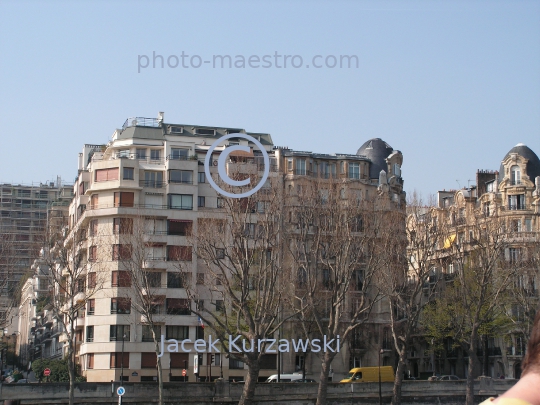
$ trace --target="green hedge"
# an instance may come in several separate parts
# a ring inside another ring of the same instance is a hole
[[[34,372],[37,379],[41,379],[42,381],[47,380],[50,382],[69,382],[69,374],[67,360],[36,359],[32,364],[32,369]],[[43,371],[47,368],[51,369],[51,373],[48,378],[43,375]],[[86,379],[76,373],[76,381],[79,382],[85,381]]]

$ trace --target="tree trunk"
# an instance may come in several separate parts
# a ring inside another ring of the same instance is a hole
[[[248,365],[248,372],[241,397],[238,405],[252,405],[255,394],[255,389],[259,374],[260,366],[258,360],[252,360]]]
[[[335,356],[336,355],[332,353],[326,352],[324,355],[321,365],[320,380],[317,394],[317,398],[316,405],[326,405],[327,401],[328,378],[330,373],[330,366],[332,361]]]
[[[75,365],[73,361],[74,350],[73,345],[73,339],[70,337],[68,347],[68,362],[69,384],[69,405],[74,405],[74,393],[75,373]]]
[[[164,405],[163,392],[162,370],[161,358],[160,357],[156,357],[157,359],[157,367],[158,393],[159,397],[158,398],[158,404],[160,405]],[[160,352],[160,341],[157,340],[157,335],[156,337],[154,333],[154,339],[156,355],[157,356],[159,356]]]
[[[469,345],[469,351],[468,374],[466,384],[466,405],[474,405],[474,388],[475,366],[478,361],[476,352],[477,348],[477,335],[474,331],[471,335],[471,342]]]
[[[406,351],[404,347],[399,356],[394,383],[392,397],[392,405],[401,405],[401,393],[403,377],[406,363]]]

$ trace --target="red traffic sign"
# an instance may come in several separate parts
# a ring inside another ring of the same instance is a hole
[[[183,369],[182,372],[182,376],[184,376],[185,377],[187,373],[186,369]]]
[[[52,371],[48,368],[46,368],[45,370],[44,368],[43,375],[46,376],[50,376],[51,372]]]

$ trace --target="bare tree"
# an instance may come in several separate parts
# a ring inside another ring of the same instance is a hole
[[[387,241],[383,254],[387,255],[386,265],[381,273],[381,287],[384,295],[390,307],[390,323],[393,345],[398,357],[392,397],[392,404],[401,404],[401,392],[407,359],[407,353],[413,343],[413,337],[416,333],[423,305],[435,296],[438,278],[433,272],[433,268],[439,243],[442,238],[444,228],[438,222],[438,216],[436,210],[431,202],[426,204],[417,193],[413,193],[407,204],[407,215],[405,220],[402,213],[397,211],[387,216],[387,225],[383,229],[389,233],[383,240]]]
[[[223,198],[220,212],[198,220],[191,239],[197,259],[203,261],[206,271],[197,275],[198,284],[187,286],[190,297],[197,302],[210,300],[210,305],[198,306],[194,311],[214,332],[230,356],[244,362],[249,367],[239,405],[252,404],[261,364],[267,345],[264,339],[271,338],[286,318],[279,319],[280,308],[286,295],[287,281],[289,276],[281,264],[282,198],[279,181],[275,176],[257,194],[244,198]],[[234,340],[230,345],[229,336]]]
[[[336,179],[315,179],[308,180],[287,198],[287,208],[290,218],[287,230],[288,261],[294,273],[296,306],[300,313],[299,320],[306,338],[316,337],[333,343],[317,353],[321,361],[320,381],[317,396],[317,405],[326,404],[328,380],[331,364],[342,345],[352,337],[354,331],[361,325],[369,322],[372,307],[380,298],[379,287],[376,282],[376,276],[385,266],[386,255],[382,254],[387,245],[380,238],[384,235],[385,217],[391,204],[384,196],[373,201],[359,200],[358,195],[348,188],[345,181]]]
[[[149,270],[147,265],[148,259],[147,250],[153,243],[154,236],[145,231],[145,218],[140,215],[133,217],[117,218],[114,227],[114,237],[115,255],[114,259],[118,260],[122,268],[122,273],[126,279],[123,285],[131,287],[124,290],[124,296],[117,299],[121,300],[117,305],[133,309],[140,315],[143,328],[148,328],[152,338],[156,359],[157,376],[159,397],[157,402],[161,405],[164,403],[163,390],[163,367],[160,355],[160,349],[161,333],[158,331],[165,320],[166,316],[164,312],[165,297],[163,293],[161,279],[161,272],[153,272]]]
[[[87,304],[102,288],[106,278],[106,274],[103,264],[107,259],[104,255],[104,250],[99,244],[100,239],[96,229],[90,229],[75,227],[68,233],[67,228],[59,229],[49,229],[44,239],[45,243],[39,258],[41,275],[46,276],[50,290],[50,298],[48,305],[54,317],[62,326],[66,338],[67,346],[66,354],[67,358],[69,375],[69,404],[74,404],[74,386],[76,375],[75,355],[76,318],[83,317]]]

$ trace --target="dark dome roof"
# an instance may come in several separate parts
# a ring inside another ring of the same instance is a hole
[[[521,156],[528,159],[526,170],[530,180],[534,183],[536,177],[540,175],[540,160],[536,154],[527,146],[521,143],[519,143],[514,147],[507,153],[503,159],[504,160],[512,153],[516,153]],[[499,174],[499,181],[502,181],[504,177],[504,168],[501,163]]]
[[[366,157],[371,160],[369,178],[379,178],[379,174],[381,170],[388,171],[387,163],[386,163],[385,159],[393,152],[393,148],[385,142],[379,138],[373,138],[364,143],[358,150],[356,155],[362,155]]]

